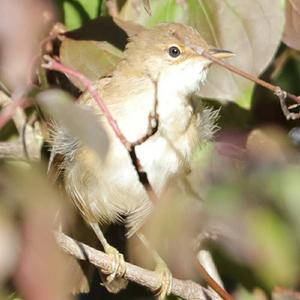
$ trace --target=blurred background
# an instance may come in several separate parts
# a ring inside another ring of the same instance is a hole
[[[0,0],[0,197],[0,299],[153,299],[152,294],[134,283],[118,295],[111,295],[102,288],[95,274],[89,294],[75,296],[71,294],[73,280],[66,256],[56,243],[53,232],[61,221],[69,233],[81,231],[84,225],[78,225],[77,214],[60,191],[59,184],[48,179],[47,170],[49,155],[47,115],[65,125],[83,139],[88,135],[95,145],[105,151],[107,141],[101,141],[91,126],[90,118],[76,110],[74,103],[84,87],[77,81],[57,72],[47,71],[41,67],[42,54],[48,54],[59,57],[62,62],[94,80],[110,73],[121,59],[128,35],[134,33],[136,23],[147,27],[163,22],[180,22],[194,26],[211,45],[229,50],[237,54],[230,62],[241,69],[255,75],[296,95],[300,95],[300,2],[296,0],[143,0],[58,0],[54,1],[22,0]],[[212,66],[207,82],[196,100],[219,111],[218,128],[214,141],[200,146],[194,155],[191,171],[187,178],[181,178],[166,192],[145,229],[151,241],[167,263],[175,277],[204,283],[194,264],[194,258],[200,249],[210,250],[225,288],[238,299],[300,299],[300,241],[300,124],[298,120],[286,121],[277,97],[270,92],[218,66]],[[145,267],[151,267],[140,245],[133,240],[125,241],[122,225],[106,229],[110,241],[124,251],[129,260]],[[46,109],[39,106],[40,96],[47,102]],[[82,241],[88,243],[90,232],[83,235]]]

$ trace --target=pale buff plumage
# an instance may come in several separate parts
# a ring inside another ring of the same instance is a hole
[[[200,100],[195,104],[193,96],[204,82],[210,62],[194,50],[197,49],[208,49],[208,45],[193,28],[180,24],[168,23],[140,31],[137,35],[132,36],[127,46],[123,59],[117,66],[111,77],[99,80],[95,85],[128,141],[132,142],[144,136],[148,129],[148,117],[153,108],[156,99],[158,103],[157,110],[159,117],[159,130],[144,143],[136,148],[137,155],[148,176],[150,183],[159,196],[168,186],[169,182],[178,176],[184,175],[188,171],[193,151],[211,138],[215,130],[216,112],[201,105]],[[98,223],[102,225],[120,221],[125,223],[128,229],[128,236],[134,234],[143,224],[153,209],[153,205],[138,178],[127,151],[118,139],[89,93],[84,92],[78,101],[78,105],[94,112],[108,135],[109,147],[106,156],[101,158],[96,153],[70,134],[66,129],[57,125],[53,127],[51,163],[56,157],[60,158],[58,169],[62,176],[65,190],[82,214],[87,223],[95,229],[94,224]],[[117,280],[106,282],[105,286],[115,293],[126,286],[126,281],[120,278]],[[172,46],[178,47],[181,53],[177,58],[171,57],[168,50]],[[100,241],[110,254],[116,253],[109,248],[100,233]],[[163,297],[168,289],[168,284],[161,296]],[[219,53],[225,57],[230,55]],[[123,265],[118,261],[117,266]],[[94,133],[96,139],[98,133]]]
[[[191,156],[196,147],[211,137],[213,133],[216,113],[199,105],[196,111],[192,101],[192,95],[201,87],[201,83],[205,80],[209,62],[189,47],[190,43],[208,50],[208,45],[195,30],[187,26],[173,23],[160,25],[152,29],[144,30],[132,38],[125,53],[125,57],[119,64],[109,79],[101,80],[95,84],[105,102],[128,140],[133,141],[141,137],[147,132],[148,124],[148,115],[152,111],[157,88],[159,123],[158,132],[143,144],[137,147],[137,155],[148,175],[151,184],[158,195],[167,187],[170,179],[183,173],[188,169]],[[52,155],[61,154],[64,158],[62,165],[65,189],[81,212],[88,223],[97,222],[104,224],[125,220],[130,235],[137,231],[151,211],[153,206],[139,180],[125,148],[116,137],[100,110],[89,93],[85,92],[79,99],[79,105],[95,112],[106,130],[110,140],[108,153],[104,160],[99,158],[96,153],[68,134],[67,130],[58,127],[53,137],[53,146]],[[169,56],[168,48],[173,45],[179,46],[182,55],[175,59]],[[188,38],[188,45],[183,42]]]

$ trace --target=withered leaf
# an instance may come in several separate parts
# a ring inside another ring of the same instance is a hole
[[[149,15],[150,17],[152,15],[150,3],[150,0],[143,0],[144,7],[146,11]]]
[[[298,0],[288,0],[286,4],[286,21],[284,33],[283,38],[284,43],[286,43],[289,47],[294,48],[298,50],[300,50],[300,1]]]
[[[60,124],[67,128],[71,134],[78,138],[85,144],[90,147],[98,154],[100,158],[104,158],[107,152],[108,146],[108,138],[99,121],[98,117],[91,112],[77,105],[71,101],[71,97],[66,93],[57,89],[43,91],[37,95],[37,102],[46,113],[59,124]]]
[[[80,72],[84,75],[91,80],[96,80],[103,76],[109,75],[122,57],[122,52],[117,48],[107,42],[91,41],[80,41],[69,39],[68,38],[63,40],[60,50],[60,58],[62,63]],[[76,79],[69,77],[69,78],[78,88],[83,89],[82,84]]]

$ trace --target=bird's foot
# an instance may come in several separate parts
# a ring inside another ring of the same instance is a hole
[[[156,263],[155,272],[159,274],[161,277],[161,284],[157,289],[156,296],[158,300],[164,300],[166,297],[167,296],[171,294],[172,286],[172,275],[169,269],[163,259],[159,257],[156,258]]]
[[[109,284],[117,278],[123,277],[126,271],[126,265],[123,254],[120,253],[117,249],[110,245],[106,245],[105,249],[105,253],[111,258],[112,264],[111,269],[109,270],[102,272],[109,275],[106,278],[106,282]]]

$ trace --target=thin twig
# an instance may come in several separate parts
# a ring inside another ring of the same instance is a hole
[[[21,98],[19,99],[13,100],[1,111],[0,116],[0,129],[4,127],[7,123],[7,122],[11,120],[14,115],[19,109],[24,107],[29,103],[27,98]]]
[[[281,107],[284,114],[287,120],[295,120],[300,118],[300,112],[298,113],[294,113],[289,111],[289,109],[286,104],[286,98],[288,98],[292,100],[298,104],[300,104],[300,97],[293,94],[285,91],[283,90],[278,86],[273,85],[270,83],[258,78],[255,76],[251,74],[245,72],[239,69],[234,66],[223,61],[215,57],[206,51],[203,50],[201,53],[205,57],[227,69],[232,72],[237,74],[249,80],[254,82],[259,85],[262,86],[271,91],[279,98]]]
[[[202,276],[203,278],[214,291],[225,300],[236,300],[212,277],[198,260],[196,260],[195,263],[196,267],[198,271]]]
[[[71,238],[61,232],[56,233],[56,238],[59,245],[65,252],[81,260],[87,260],[92,264],[98,267],[102,270],[111,270],[113,262],[108,255]],[[171,293],[176,296],[186,299],[191,299],[208,300],[206,299],[218,300],[218,298],[209,290],[190,280],[181,280],[173,278],[172,281],[172,288]],[[161,284],[161,278],[156,272],[147,270],[129,263],[126,263],[126,271],[124,278],[131,281],[148,288],[154,292]]]
[[[220,65],[226,69],[243,77],[258,84],[258,85],[262,86],[276,94],[276,96],[279,88],[281,91],[281,88],[263,80],[258,78],[255,76],[239,69],[236,67],[218,58],[217,58],[208,52],[203,49],[199,50],[198,48],[199,55],[200,54],[210,60]],[[282,92],[286,93],[286,97],[291,99],[292,100],[297,103],[300,103],[300,97],[290,93],[284,91]]]
[[[27,81],[29,85],[33,85],[37,77],[36,73],[38,68],[36,67],[40,67],[41,61],[44,54],[48,54],[49,55],[53,53],[53,48],[54,42],[57,38],[59,40],[63,39],[63,35],[66,31],[66,30],[65,26],[61,23],[55,23],[54,25],[46,37],[42,39],[39,43],[39,53],[33,57],[31,64],[30,72],[29,72]]]
[[[22,143],[19,141],[15,142],[0,142],[0,159],[5,159],[24,160],[28,160],[28,158],[24,152],[24,148]],[[39,160],[40,158],[40,153],[33,148],[31,148],[29,152],[29,156],[30,160]]]
[[[131,149],[131,144],[127,140],[123,134],[118,124],[110,112],[107,106],[93,84],[94,83],[81,73],[63,64],[47,55],[45,55],[43,59],[47,62],[43,64],[42,63],[42,67],[47,68],[46,69],[58,71],[65,74],[71,75],[79,80],[94,99],[100,108],[107,120],[116,135],[120,141],[127,149]]]
[[[280,98],[281,104],[282,107],[286,107],[284,113],[287,119],[295,119],[300,118],[300,114],[290,113],[292,114],[287,114],[288,109],[285,102],[286,98],[292,99],[295,103],[300,104],[300,97],[288,92],[284,91],[278,86],[272,85],[272,84],[261,79],[253,75],[241,70],[238,68],[218,58],[212,54],[207,50],[201,47],[196,46],[193,44],[185,37],[182,39],[178,34],[174,33],[178,39],[182,40],[184,43],[189,45],[195,52],[213,62],[236,74],[249,80],[271,91]]]

